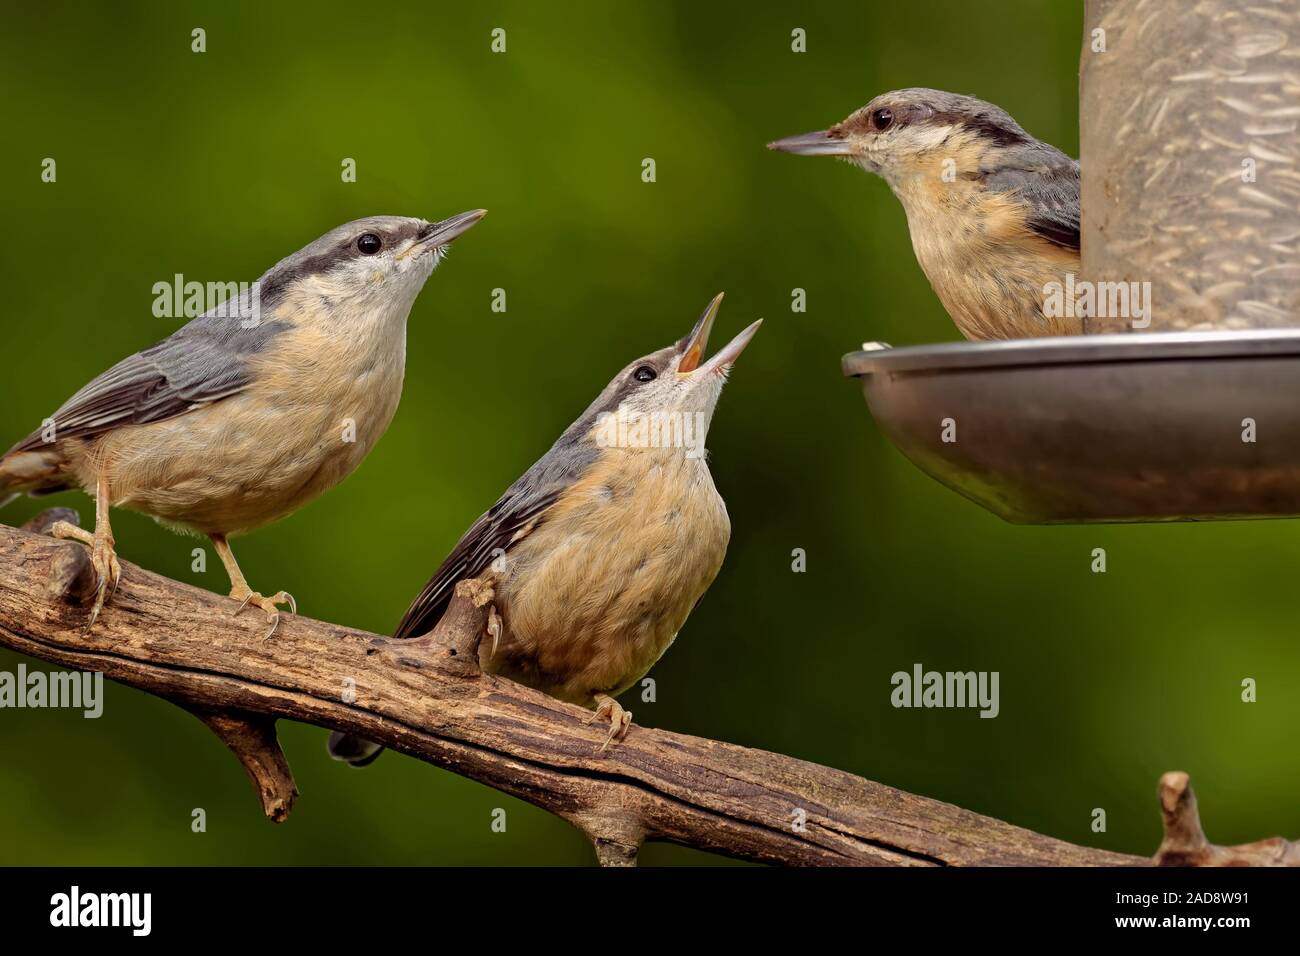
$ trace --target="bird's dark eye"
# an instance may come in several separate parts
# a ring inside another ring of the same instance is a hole
[[[657,372],[652,368],[644,365],[639,367],[633,372],[633,377],[639,382],[645,383],[654,380],[657,376]]]
[[[375,255],[382,249],[382,242],[380,237],[372,233],[367,233],[360,236],[356,241],[357,249],[364,255]]]
[[[894,124],[894,114],[892,110],[888,108],[880,108],[871,112],[869,119],[871,127],[874,131],[880,132],[885,130]]]

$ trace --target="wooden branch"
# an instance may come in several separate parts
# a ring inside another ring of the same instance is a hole
[[[298,793],[288,762],[279,744],[273,718],[190,707],[191,712],[207,725],[241,762],[258,794],[265,814],[272,822],[281,823],[286,819]]]
[[[124,564],[119,589],[89,633],[83,629],[94,582],[84,546],[0,526],[0,644],[58,665],[93,671],[168,699],[197,714],[242,761],[271,820],[284,820],[298,791],[273,731],[275,719],[287,718],[360,735],[551,810],[588,834],[603,865],[632,865],[644,840],[664,840],[753,861],[807,865],[1145,865],[1152,860],[1067,843],[944,803],[786,756],[634,725],[623,743],[602,753],[605,729],[584,723],[589,712],[478,670],[477,651],[491,603],[491,590],[478,582],[462,582],[442,623],[427,637],[403,642],[287,614],[273,640],[263,641],[263,621],[235,615],[231,600]],[[1157,863],[1297,862],[1296,845],[1276,840],[1228,851],[1205,843],[1183,775],[1185,798],[1165,802],[1167,835]],[[34,527],[49,528],[45,516]]]
[[[1156,865],[1165,866],[1300,866],[1300,844],[1278,837],[1232,847],[1221,847],[1209,843],[1201,827],[1196,800],[1187,774],[1182,772],[1165,773],[1160,782],[1159,795],[1164,822],[1165,836],[1155,858]]]

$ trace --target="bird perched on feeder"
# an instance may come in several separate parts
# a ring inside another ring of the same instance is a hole
[[[365,218],[339,226],[279,263],[238,296],[197,317],[164,340],[121,361],[73,395],[42,427],[0,457],[0,504],[20,493],[39,495],[79,487],[96,498],[94,533],[62,521],[51,532],[89,545],[99,584],[87,627],[92,627],[121,573],[108,514],[112,505],[140,511],[176,529],[208,535],[228,572],[239,612],[252,603],[267,613],[273,635],[282,603],[297,611],[293,598],[282,590],[268,598],[248,587],[227,540],[289,515],[351,474],[385,431],[398,406],[404,373],[407,318],[415,298],[452,241],[480,220],[486,211],[474,210],[434,224],[418,218],[383,216]]]
[[[731,367],[760,325],[757,320],[707,361],[701,361],[722,296],[716,296],[685,339],[629,363],[554,444],[463,536],[406,612],[395,637],[416,637],[431,631],[448,607],[456,582],[476,577],[493,585],[492,639],[481,642],[480,668],[595,710],[592,719],[609,719],[611,727],[603,748],[624,736],[632,718],[614,699],[641,678],[666,650],[721,568],[730,533],[729,517],[706,463],[704,443],[713,412]],[[374,761],[383,748],[354,736],[334,733],[328,742],[331,755],[359,767]]]
[[[1079,164],[1058,149],[1034,138],[1001,108],[973,97],[914,87],[883,94],[828,129],[775,141],[767,148],[800,155],[840,157],[882,177],[903,204],[915,254],[932,287],[962,333],[969,339],[998,339],[1083,333],[1081,319],[1054,315],[1045,305],[1053,283],[1059,291],[1067,273],[1078,273],[1080,212]]]

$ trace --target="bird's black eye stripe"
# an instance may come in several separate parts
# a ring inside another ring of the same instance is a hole
[[[637,367],[632,376],[639,382],[645,383],[653,380],[657,377],[657,373],[652,367],[645,365]]]
[[[382,241],[380,237],[373,233],[365,233],[356,240],[357,249],[364,255],[375,255],[382,249]]]
[[[879,132],[884,131],[894,124],[895,118],[893,110],[887,107],[883,107],[872,111],[869,116],[869,120],[872,130]]]

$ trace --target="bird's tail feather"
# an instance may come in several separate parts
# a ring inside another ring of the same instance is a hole
[[[34,449],[15,451],[0,458],[0,507],[22,494],[41,495],[63,490],[70,487],[65,458],[54,446]]]
[[[356,736],[335,731],[330,735],[327,746],[330,757],[358,768],[367,766],[379,757],[385,748],[381,745]]]

